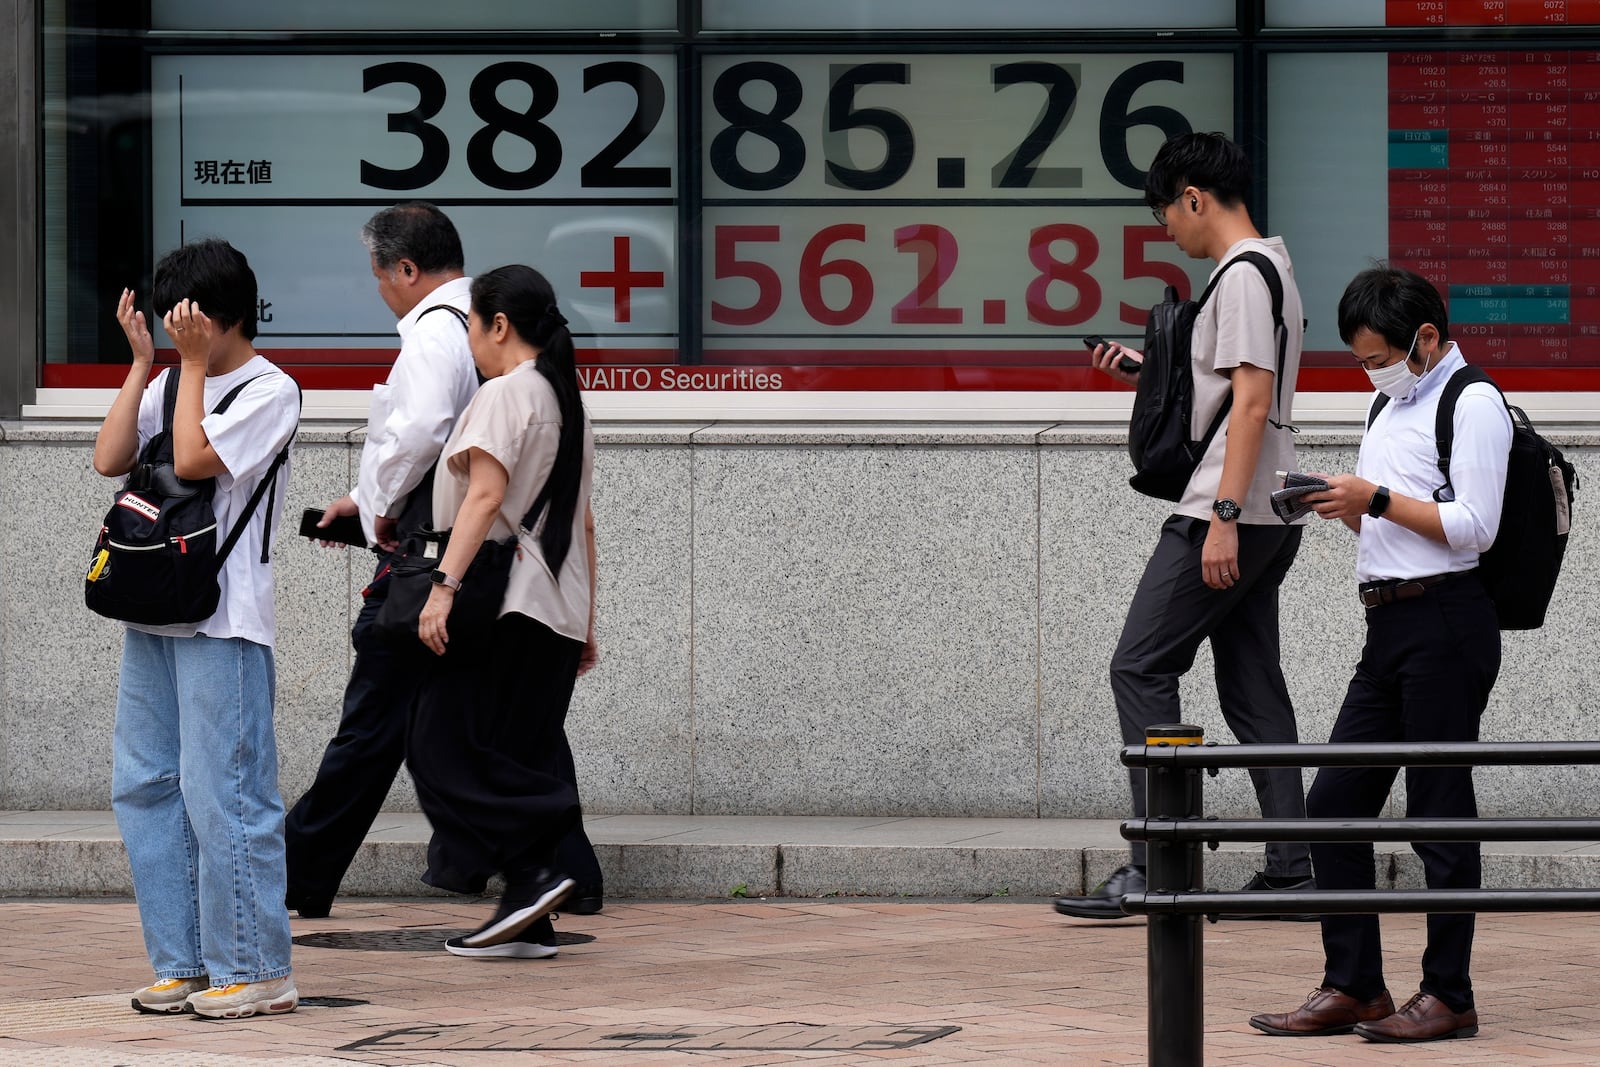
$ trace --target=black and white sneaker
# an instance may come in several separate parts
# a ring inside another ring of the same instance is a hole
[[[465,948],[477,949],[504,944],[515,938],[540,918],[546,916],[565,900],[576,885],[572,878],[543,868],[527,880],[509,884],[493,917],[480,929],[459,939]]]
[[[534,922],[524,931],[511,940],[483,947],[469,947],[464,944],[464,937],[449,938],[445,943],[446,951],[457,956],[529,959],[545,959],[555,957],[558,953],[556,934],[549,916],[543,916]]]

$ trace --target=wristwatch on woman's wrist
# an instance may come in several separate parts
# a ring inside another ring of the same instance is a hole
[[[460,589],[462,584],[460,580],[448,574],[442,570],[436,569],[431,572],[431,580],[434,584],[443,586],[453,591]]]

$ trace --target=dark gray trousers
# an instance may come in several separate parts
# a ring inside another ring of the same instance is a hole
[[[1147,726],[1181,722],[1179,679],[1191,669],[1200,642],[1210,639],[1220,706],[1226,724],[1240,743],[1298,743],[1297,727],[1280,662],[1278,593],[1282,581],[1295,559],[1303,531],[1297,526],[1238,525],[1240,578],[1229,590],[1211,590],[1201,579],[1201,554],[1209,523],[1176,514],[1168,519],[1135,593],[1110,668],[1110,679],[1125,744],[1143,744]],[[1264,818],[1305,818],[1305,793],[1299,768],[1250,771]],[[1267,875],[1309,877],[1311,870],[1307,844],[1280,842],[1266,845]],[[1130,770],[1134,817],[1146,816],[1145,774],[1141,768]],[[1132,844],[1132,862],[1144,865],[1146,851],[1143,842]]]

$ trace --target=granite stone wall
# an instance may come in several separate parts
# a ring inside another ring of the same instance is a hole
[[[1132,591],[1166,509],[1128,489],[1120,434],[1052,425],[646,425],[600,425],[595,500],[599,532],[601,666],[580,682],[568,724],[588,810],[598,813],[1116,817],[1127,803],[1106,669]],[[103,809],[109,805],[110,743],[121,629],[82,608],[81,582],[94,529],[113,488],[90,467],[93,425],[0,423],[0,807],[0,809]],[[360,428],[308,422],[298,441],[277,563],[277,708],[282,790],[290,802],[308,785],[337,716],[351,657],[347,630],[372,564],[365,552],[325,549],[294,536],[301,507],[320,506],[350,488]],[[1506,635],[1504,669],[1483,729],[1489,740],[1600,738],[1600,679],[1594,637],[1600,601],[1600,522],[1582,494],[1558,601],[1544,630]],[[1305,740],[1324,740],[1363,639],[1363,610],[1354,597],[1354,538],[1338,524],[1314,522],[1282,591],[1283,655]],[[1496,768],[1477,771],[1484,813],[1591,814],[1600,770]],[[1184,684],[1185,718],[1228,741],[1205,648]],[[1353,464],[1353,437],[1303,435],[1301,468],[1339,471]],[[1243,773],[1227,773],[1206,788],[1212,812],[1254,815],[1253,794]],[[1585,471],[1598,470],[1593,436],[1552,434]],[[398,811],[416,807],[404,776],[388,801]]]

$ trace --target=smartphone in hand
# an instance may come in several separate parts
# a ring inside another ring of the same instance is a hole
[[[1128,374],[1138,374],[1142,367],[1141,363],[1124,355],[1117,364],[1118,368]],[[1115,343],[1109,342],[1102,335],[1087,335],[1084,339],[1085,346],[1092,350],[1102,345]]]
[[[337,516],[325,527],[318,526],[325,513],[323,509],[308,508],[303,511],[299,532],[301,536],[320,541],[326,541],[364,548],[369,546],[358,515]]]

